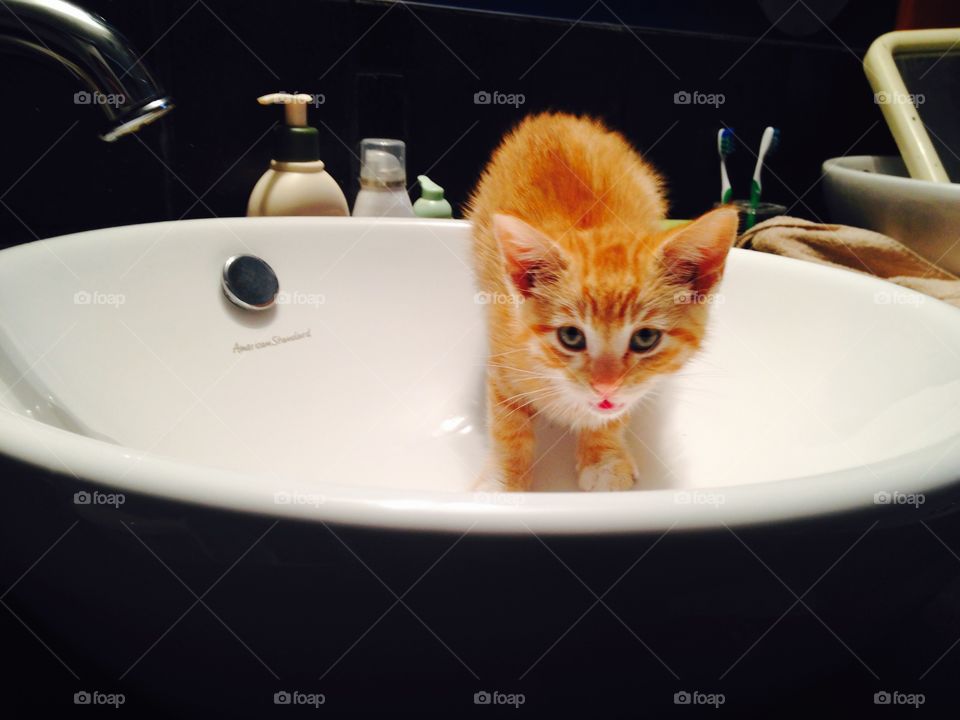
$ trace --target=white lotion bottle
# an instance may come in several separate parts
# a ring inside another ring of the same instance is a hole
[[[307,105],[312,102],[312,96],[304,94],[275,93],[257,98],[260,105],[284,105],[286,124],[274,129],[274,157],[269,168],[256,185],[249,199],[247,210],[247,216],[349,216],[349,210],[345,197],[340,187],[326,171],[324,163],[320,160],[319,134],[316,128],[307,126]]]
[[[353,216],[376,217],[415,217],[412,205],[406,187],[405,143],[396,139],[368,138],[361,141],[361,151],[360,190],[357,196],[353,212]]]

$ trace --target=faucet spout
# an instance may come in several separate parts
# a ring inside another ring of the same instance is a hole
[[[99,16],[64,0],[4,0],[0,9],[0,50],[42,56],[55,61],[79,79],[88,92],[76,95],[80,104],[95,104],[105,113],[109,125],[100,137],[108,143],[126,134],[134,132],[173,109],[173,103],[152,77],[125,37]]]

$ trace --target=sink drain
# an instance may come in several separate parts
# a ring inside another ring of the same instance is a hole
[[[229,258],[224,265],[222,276],[222,287],[227,298],[237,306],[247,310],[260,311],[268,309],[274,305],[279,291],[279,283],[275,273],[268,263],[257,257],[249,255],[237,255]]]

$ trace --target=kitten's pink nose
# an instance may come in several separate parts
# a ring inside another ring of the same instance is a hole
[[[618,384],[614,382],[592,382],[591,385],[596,392],[602,396],[600,397],[606,398],[615,393],[618,388]]]

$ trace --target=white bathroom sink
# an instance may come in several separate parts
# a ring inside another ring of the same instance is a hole
[[[960,310],[867,276],[735,249],[713,311],[711,334],[700,357],[664,386],[657,402],[634,419],[633,438],[643,479],[636,492],[592,494],[575,491],[571,441],[555,428],[541,426],[537,489],[550,492],[495,494],[472,492],[485,452],[483,385],[485,340],[483,314],[472,284],[467,223],[430,221],[283,218],[185,221],[108,229],[22,245],[0,253],[0,452],[38,468],[75,476],[105,491],[136,493],[254,513],[381,527],[494,532],[637,532],[761,523],[909,503],[911,497],[954,486],[960,471]],[[282,304],[261,314],[238,309],[221,293],[220,276],[226,258],[251,253],[270,263],[280,280]]]
[[[910,178],[901,158],[881,156],[850,156],[830,159],[823,163],[824,191],[832,222],[870,229],[895,238],[932,262],[955,274],[960,274],[960,184],[932,182]]]

